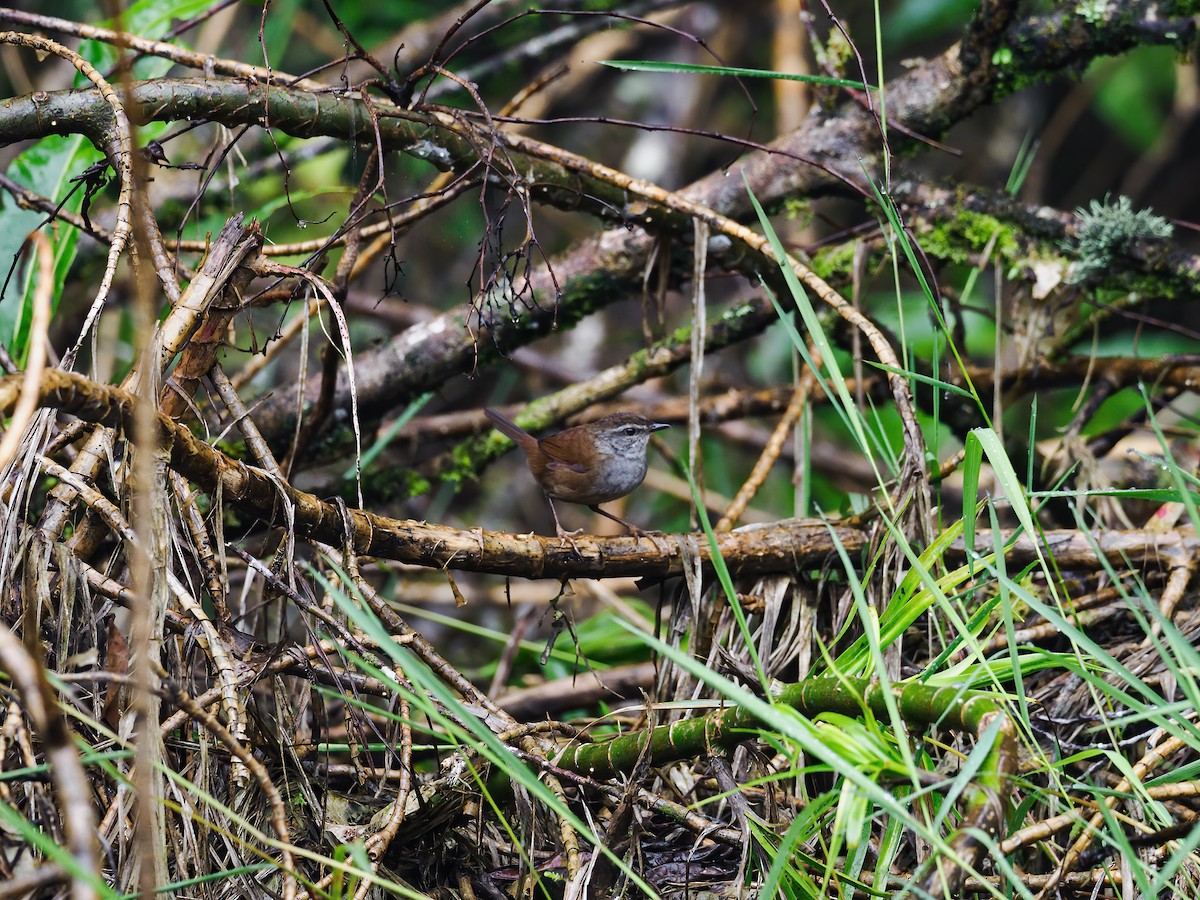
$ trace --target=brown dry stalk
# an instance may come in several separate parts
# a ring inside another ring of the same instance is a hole
[[[7,676],[22,702],[22,707],[34,729],[40,736],[58,796],[59,807],[66,833],[68,848],[78,869],[93,876],[102,870],[91,796],[92,789],[57,697],[46,680],[44,668],[4,624],[0,622],[0,668]],[[89,877],[72,877],[71,894],[74,900],[91,900],[98,895]],[[38,639],[35,634],[30,639],[36,645]]]
[[[294,900],[297,896],[297,886],[285,805],[265,766],[212,715],[193,701],[191,697],[172,681],[162,667],[156,665],[157,673],[170,700],[186,712],[188,716],[202,726],[221,742],[252,774],[271,807],[270,821],[279,841],[280,867],[283,872],[283,895],[286,900]]]
[[[1174,753],[1189,746],[1189,740],[1181,737],[1171,737],[1149,750],[1132,768],[1129,775],[1098,801],[1111,810],[1121,799],[1121,795],[1128,791],[1133,782],[1142,783],[1146,774],[1161,764]],[[1037,895],[1037,900],[1042,900],[1053,895],[1063,877],[1069,874],[1087,849],[1105,821],[1104,813],[1097,810]]]
[[[158,359],[164,367],[171,362],[173,355],[184,348],[188,339],[202,325],[207,308],[221,297],[229,279],[237,273],[239,267],[261,242],[261,235],[246,237],[242,217],[238,214],[230,219],[211,245],[210,251],[190,283],[159,328],[158,334],[162,336],[162,354]],[[111,437],[101,429],[96,429],[71,465],[71,471],[90,481],[95,481],[108,459]],[[74,495],[69,489],[54,489],[39,527],[53,535],[59,535],[65,526]],[[99,539],[96,531],[85,524],[72,537],[72,546],[81,558],[89,558],[95,541]],[[122,382],[123,387],[133,388],[143,375],[142,366],[135,365]]]
[[[50,241],[40,231],[30,235],[37,249],[38,276],[32,304],[33,311],[28,340],[28,357],[24,374],[21,400],[14,409],[0,448],[0,472],[5,468],[26,436],[26,430],[36,410],[36,391],[45,367],[49,339],[47,334],[51,316],[51,301],[54,288],[54,259]]]
[[[238,740],[247,741],[247,714],[240,695],[238,681],[233,662],[216,627],[199,603],[176,577],[168,572],[167,581],[171,593],[196,626],[196,642],[209,656],[219,684],[220,695],[230,730]],[[133,547],[139,543],[139,538],[116,505],[74,473],[43,457],[39,462],[45,472],[71,486],[87,506],[114,532],[121,536],[128,546]],[[239,763],[235,763],[231,777],[236,784],[244,783],[247,775]],[[135,609],[141,600],[135,592],[125,590],[125,607]]]

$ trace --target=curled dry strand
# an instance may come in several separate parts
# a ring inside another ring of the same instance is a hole
[[[118,261],[132,233],[133,163],[133,142],[131,126],[120,97],[99,72],[78,54],[53,40],[15,32],[0,32],[0,42],[28,48],[58,56],[68,61],[96,86],[113,112],[114,141],[108,147],[100,146],[101,150],[107,152],[119,176],[120,190],[116,208],[116,219],[104,274],[75,345],[63,356],[62,367],[69,368],[103,308],[111,288]]]

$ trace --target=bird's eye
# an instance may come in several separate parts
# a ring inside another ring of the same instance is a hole
[[[627,426],[624,430],[625,435],[631,437],[637,435],[637,429],[632,426]]]

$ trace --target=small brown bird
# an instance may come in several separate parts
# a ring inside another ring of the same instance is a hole
[[[630,493],[641,484],[646,474],[648,442],[652,433],[670,426],[662,423],[655,423],[638,414],[616,413],[593,422],[571,427],[539,440],[495,410],[486,409],[485,414],[501,432],[514,441],[525,453],[529,469],[547,496],[559,538],[568,536],[559,522],[554,504],[555,499],[586,505],[593,511],[623,525],[634,534],[644,533],[631,523],[599,508],[599,504],[617,499]]]

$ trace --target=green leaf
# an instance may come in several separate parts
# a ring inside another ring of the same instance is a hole
[[[964,535],[968,547],[973,546],[974,516],[970,514],[970,508],[974,505],[977,494],[978,475],[981,458],[985,454],[993,470],[998,485],[1008,499],[1012,510],[1025,532],[1032,537],[1038,534],[1031,510],[1019,479],[996,432],[990,428],[975,428],[969,433],[966,443],[966,461],[964,465],[964,520],[966,527]],[[1040,560],[1042,555],[1040,549],[1036,550]]]
[[[70,189],[70,179],[101,158],[97,150],[78,135],[59,136],[53,135],[42,139],[14,159],[6,172],[10,178],[39,195],[60,201]],[[37,275],[35,266],[26,265],[8,284],[0,308],[0,340],[19,363],[23,363],[27,347],[32,297]],[[9,200],[0,214],[0,263],[6,275],[20,253],[29,234],[45,220],[46,213],[16,208]],[[47,228],[46,233],[52,244],[54,256],[54,288],[52,298],[52,311],[56,309],[66,275],[75,258],[79,234],[76,229],[60,224]],[[82,206],[83,191],[79,190],[64,205],[65,210],[78,213]]]
[[[890,48],[894,50],[911,42],[936,40],[940,36],[960,32],[970,20],[977,7],[976,0],[900,0],[888,13],[883,28],[887,36]]]
[[[212,0],[140,0],[123,11],[119,23],[110,19],[103,22],[105,27],[118,28],[145,38],[156,40],[164,36],[177,21],[190,19],[212,7]],[[109,44],[89,40],[81,42],[78,53],[103,73],[117,64],[116,50]],[[134,78],[139,79],[161,78],[176,64],[170,60],[148,56],[137,61],[134,67]],[[76,87],[86,87],[92,84],[81,74],[76,74]],[[176,39],[175,44],[184,43]]]

